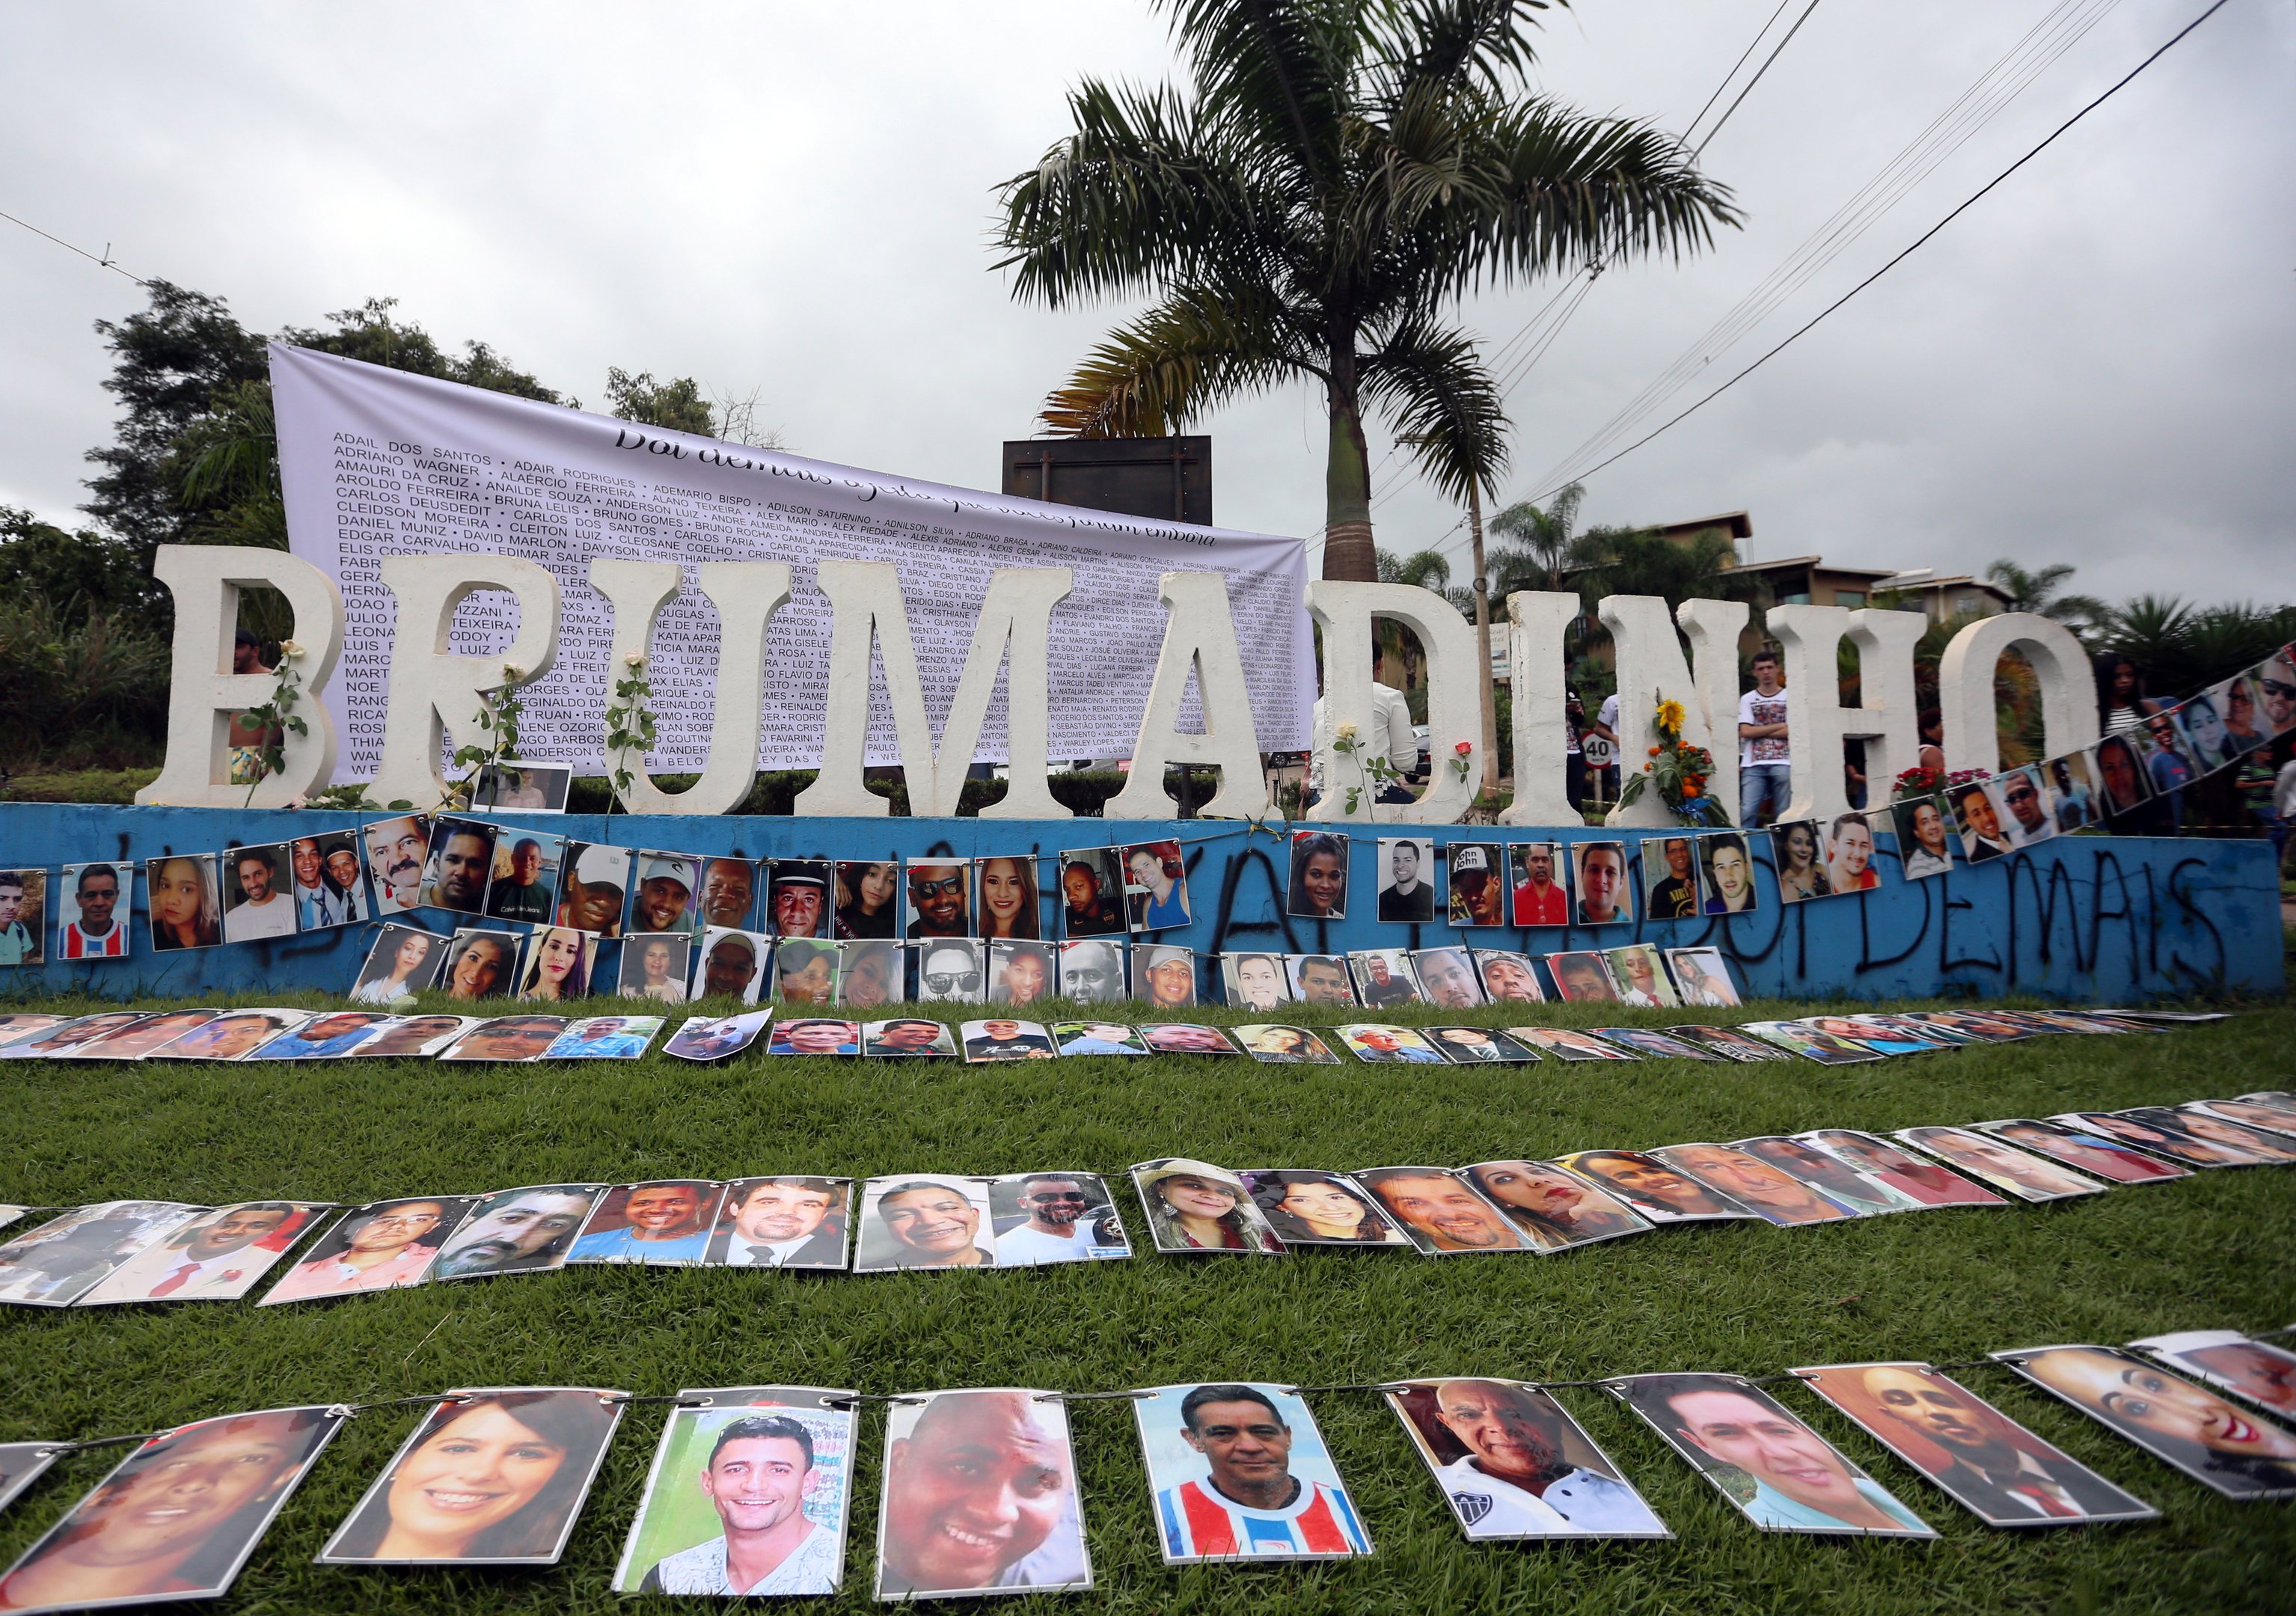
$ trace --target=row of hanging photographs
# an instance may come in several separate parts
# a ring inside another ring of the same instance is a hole
[[[561,1561],[627,1408],[636,1401],[671,1406],[611,1586],[618,1594],[827,1596],[841,1586],[865,1401],[885,1403],[873,1591],[883,1602],[1090,1589],[1095,1584],[1068,1403],[1110,1397],[1131,1402],[1160,1553],[1166,1565],[1357,1559],[1375,1553],[1367,1526],[1300,1388],[1273,1382],[1215,1382],[1093,1393],[989,1387],[877,1397],[811,1386],[701,1388],[649,1399],[596,1387],[463,1388],[412,1401],[433,1404],[319,1551],[317,1564],[358,1567],[551,1566]],[[1935,1539],[1936,1528],[1764,1386],[1794,1381],[1988,1527],[2017,1530],[2157,1519],[2160,1509],[2056,1447],[1935,1365],[1898,1359],[1800,1367],[1779,1375],[1640,1373],[1587,1382],[1628,1407],[1758,1530],[1777,1533]],[[222,1415],[151,1435],[0,1577],[0,1604],[27,1612],[214,1597],[226,1593],[333,1435],[362,1406],[312,1406]],[[2242,1501],[2296,1497],[2296,1432],[2229,1398],[2287,1413],[2296,1355],[2235,1331],[2198,1329],[2112,1346],[2067,1344],[1994,1352],[1967,1366],[2001,1366],[2223,1497]],[[1374,1383],[1470,1542],[1672,1538],[1674,1533],[1549,1384],[1491,1375]],[[112,1530],[127,1502],[180,1488],[186,1474],[210,1479],[214,1504],[131,1536]],[[0,1447],[0,1508],[23,1494],[69,1446],[32,1442]]]

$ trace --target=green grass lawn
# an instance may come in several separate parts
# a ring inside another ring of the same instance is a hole
[[[1031,1272],[856,1276],[592,1268],[265,1310],[246,1304],[0,1314],[0,1440],[94,1436],[278,1404],[402,1397],[465,1384],[593,1384],[659,1394],[687,1386],[800,1382],[889,1392],[982,1384],[1099,1390],[1214,1378],[1322,1383],[1460,1372],[1556,1379],[1660,1369],[1746,1371],[1873,1358],[1972,1358],[1989,1349],[2296,1320],[2296,1179],[2251,1168],[2049,1206],[1924,1212],[1792,1231],[1741,1225],[1669,1229],[1565,1255],[1425,1259],[1398,1251],[1317,1252],[1270,1260],[1161,1258]],[[347,1201],[569,1179],[1069,1168],[1110,1174],[1137,1246],[1146,1233],[1121,1169],[1142,1158],[1187,1153],[1234,1167],[1447,1163],[1841,1126],[1873,1129],[2207,1097],[2290,1084],[2296,1011],[2275,1005],[2164,1037],[2061,1038],[1852,1067],[1662,1063],[1463,1069],[1261,1068],[1239,1060],[1093,1059],[993,1068],[759,1058],[701,1069],[657,1055],[627,1066],[0,1066],[0,1198],[54,1204],[133,1195],[209,1202],[278,1194]],[[1377,1548],[1352,1565],[1163,1568],[1128,1406],[1072,1406],[1097,1590],[1003,1607],[1209,1612],[2091,1612],[2290,1610],[2296,1505],[2227,1503],[2004,1371],[1964,1377],[2034,1429],[2165,1512],[2149,1525],[1990,1531],[1799,1388],[1779,1393],[1942,1531],[1936,1544],[1841,1541],[1758,1534],[1622,1407],[1589,1390],[1559,1393],[1677,1532],[1673,1543],[1469,1546],[1382,1401],[1353,1392],[1310,1399]],[[663,1412],[632,1408],[560,1569],[539,1572],[348,1572],[308,1563],[414,1423],[415,1410],[375,1410],[346,1428],[273,1528],[226,1608],[258,1612],[616,1611],[607,1580],[636,1508]],[[76,1456],[0,1521],[0,1552],[12,1558],[118,1456]],[[866,1413],[842,1606],[869,1603],[882,1411]],[[1813,1006],[1755,1005],[1722,1020],[1810,1013]],[[1582,1009],[1552,1006],[1541,1020],[1593,1025]]]

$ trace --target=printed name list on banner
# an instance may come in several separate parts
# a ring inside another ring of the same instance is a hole
[[[661,771],[699,770],[707,761],[719,632],[695,570],[705,561],[783,561],[792,567],[792,597],[771,621],[761,767],[812,767],[821,757],[832,613],[813,579],[820,558],[890,561],[898,567],[928,709],[938,724],[953,700],[990,577],[998,567],[1071,567],[1075,587],[1051,619],[1050,756],[1055,759],[1128,756],[1163,638],[1159,576],[1168,570],[1224,573],[1262,748],[1304,747],[1314,679],[1300,540],[1116,515],[911,480],[665,431],[274,343],[270,354],[291,549],[339,581],[348,621],[340,670],[325,697],[343,735],[339,780],[372,778],[380,755],[396,609],[379,564],[390,554],[491,553],[533,559],[559,579],[564,605],[555,667],[524,693],[522,754],[601,768],[612,609],[587,581],[595,556],[679,562],[686,581],[656,620],[651,679],[662,740],[648,760]],[[451,648],[470,654],[496,654],[511,643],[516,608],[505,592],[485,591],[459,608]],[[879,670],[867,753],[873,764],[900,761]],[[977,760],[1003,761],[1005,752],[1004,681],[1000,674]],[[1201,724],[1193,679],[1181,727]]]

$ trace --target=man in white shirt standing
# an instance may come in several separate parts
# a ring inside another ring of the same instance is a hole
[[[1767,649],[1755,652],[1751,665],[1756,688],[1741,696],[1737,729],[1741,740],[1739,826],[1750,829],[1762,823],[1765,808],[1772,821],[1785,808],[1790,794],[1790,763],[1786,701],[1778,655]]]
[[[1021,1185],[1021,1204],[1029,1213],[1029,1220],[1000,1234],[996,1242],[998,1266],[1021,1266],[1087,1259],[1104,1256],[1128,1255],[1128,1251],[1099,1243],[1095,1233],[1095,1219],[1088,1223],[1085,1216],[1093,1204],[1091,1195],[1075,1177],[1041,1173],[1025,1177]]]
[[[1407,700],[1401,692],[1378,679],[1388,669],[1386,657],[1376,657],[1369,719],[1355,739],[1353,753],[1334,755],[1335,779],[1329,786],[1343,795],[1349,787],[1362,788],[1362,800],[1384,803],[1409,803],[1414,799],[1399,783],[1382,784],[1369,767],[1374,759],[1390,763],[1398,771],[1407,772],[1417,766],[1417,742]],[[1313,729],[1308,807],[1311,811],[1321,803],[1328,786],[1323,775],[1323,758],[1335,738],[1328,696],[1319,696],[1313,708]]]
[[[242,848],[231,856],[242,897],[223,918],[225,941],[234,943],[295,934],[297,929],[296,903],[278,888],[275,848]]]

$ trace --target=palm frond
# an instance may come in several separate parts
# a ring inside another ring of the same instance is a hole
[[[1248,296],[1232,300],[1211,290],[1181,291],[1112,333],[1048,399],[1041,417],[1056,436],[1092,439],[1177,434],[1193,416],[1245,390],[1267,385],[1296,371],[1317,369],[1293,340],[1279,308]]]
[[[1416,467],[1447,500],[1464,502],[1471,486],[1491,494],[1508,463],[1507,422],[1499,392],[1472,336],[1414,320],[1388,334],[1376,350],[1364,358],[1360,372],[1363,398],[1389,413]]]

